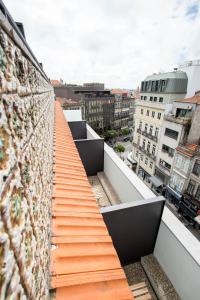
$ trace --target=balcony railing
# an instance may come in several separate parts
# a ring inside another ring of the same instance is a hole
[[[169,174],[171,169],[170,167],[170,169],[166,167],[159,163],[159,167],[163,170],[168,172]]]
[[[144,154],[150,158],[154,161],[156,161],[156,156],[155,155],[151,153],[146,149],[142,146],[138,146],[139,150],[144,153]]]
[[[192,117],[193,116],[183,117],[175,117],[175,116],[171,114],[166,114],[168,115],[164,115],[164,119],[171,122],[177,123],[182,125],[186,125],[191,123]]]
[[[150,132],[144,131],[141,132],[141,129],[139,133],[143,133],[141,134],[146,137],[155,141],[156,143],[158,139],[157,136],[151,134]]]
[[[162,149],[163,154],[164,153],[167,153],[169,157],[173,157],[174,155],[174,153],[171,153],[166,150]]]

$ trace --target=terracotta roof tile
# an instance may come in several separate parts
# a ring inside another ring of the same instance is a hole
[[[56,102],[55,130],[54,139],[54,188],[52,208],[52,240],[51,267],[51,284],[52,288],[56,288],[56,300],[74,299],[83,300],[96,299],[94,300],[125,299],[133,299],[133,297],[127,283],[126,278],[122,269],[117,255],[99,209],[77,150],[72,138],[71,133],[62,111],[60,104]]]
[[[61,84],[59,80],[51,80],[51,84],[54,86],[59,86]]]
[[[180,99],[178,99],[174,102],[182,102],[189,103],[200,104],[200,95],[195,95],[195,96],[188,98]]]
[[[198,145],[196,144],[187,144],[185,145],[181,145],[176,148],[177,151],[187,156],[192,157],[193,157],[196,151],[197,151]]]

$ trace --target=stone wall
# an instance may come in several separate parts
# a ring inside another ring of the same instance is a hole
[[[53,155],[54,93],[49,81],[37,62],[29,51],[24,40],[12,30],[8,31],[10,25],[1,14],[0,23],[0,141],[0,299],[48,299],[50,235],[51,205],[53,165],[52,163]]]

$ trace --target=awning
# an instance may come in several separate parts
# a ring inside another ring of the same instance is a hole
[[[161,181],[158,177],[154,176],[151,176],[149,179],[156,188],[162,185],[163,185],[163,181]]]
[[[132,152],[130,152],[127,157],[127,160],[133,164],[137,164],[137,161],[133,159],[132,158]]]
[[[179,201],[182,197],[182,195],[173,190],[168,184],[167,189],[168,193],[169,193],[173,196],[177,198]]]

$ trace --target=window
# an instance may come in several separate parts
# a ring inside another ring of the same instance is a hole
[[[144,91],[144,82],[142,82],[141,85],[141,91]]]
[[[157,118],[160,119],[161,119],[161,113],[158,113],[158,114]]]
[[[153,97],[150,97],[150,101],[153,101]]]
[[[154,102],[158,101],[157,100],[157,97],[154,97]]]
[[[155,115],[155,112],[153,110],[152,112],[152,116],[154,119]]]
[[[199,202],[200,200],[200,186],[198,186],[195,197]]]
[[[141,113],[143,116],[143,109],[141,109]]]
[[[142,162],[144,157],[142,154],[140,157]]]
[[[152,136],[153,134],[153,126],[151,124],[149,132]]]
[[[146,115],[149,116],[149,110],[147,110]]]
[[[155,136],[158,137],[159,129],[160,128],[156,128],[155,131]]]
[[[196,160],[196,161],[194,165],[192,173],[198,176],[200,175],[200,160]]]
[[[147,100],[147,96],[145,96],[144,95],[143,100]]]
[[[172,166],[163,160],[161,158],[159,163],[160,165],[160,166],[168,170],[169,172],[171,168],[171,167]]]
[[[151,90],[151,91],[155,91],[155,81],[152,81]]]
[[[143,148],[145,148],[146,143],[146,139],[143,139]]]
[[[147,148],[147,152],[150,152],[150,142],[148,140]]]
[[[147,132],[148,126],[147,122],[146,124],[145,122],[145,132]]]
[[[159,102],[163,102],[163,97],[159,97]]]
[[[143,96],[141,96],[141,100],[143,100]]]
[[[149,164],[148,163],[148,158],[146,158],[145,161],[145,165]]]
[[[140,120],[139,127],[140,131],[142,128],[142,122]]]
[[[153,145],[152,151],[152,155],[155,155],[156,145]]]
[[[193,195],[193,194],[195,187],[195,183],[191,181],[190,181],[187,188],[187,192],[189,195]]]
[[[138,151],[136,151],[136,157],[138,157]]]
[[[165,130],[165,135],[173,139],[177,140],[178,136],[178,132],[174,130],[167,128]]]
[[[150,165],[149,165],[152,170],[153,167],[153,163],[154,162],[150,161]]]
[[[174,149],[173,149],[170,147],[164,144],[162,146],[162,151],[165,152],[166,152],[170,155],[168,156],[172,156],[173,158],[174,153]]]

